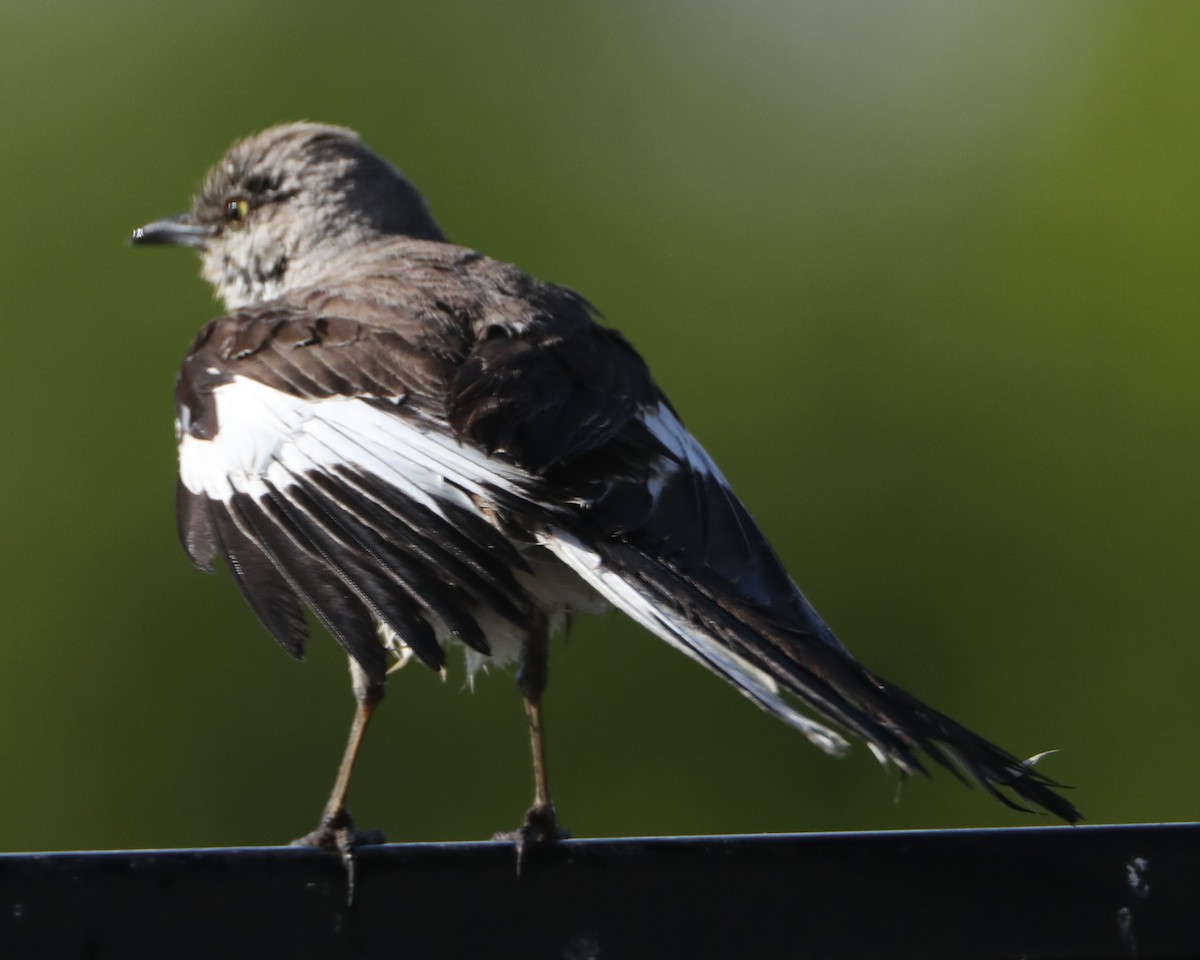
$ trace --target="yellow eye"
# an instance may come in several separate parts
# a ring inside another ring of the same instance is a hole
[[[248,215],[250,211],[250,205],[247,199],[239,197],[229,200],[226,207],[225,216],[226,222],[233,224],[242,222]]]

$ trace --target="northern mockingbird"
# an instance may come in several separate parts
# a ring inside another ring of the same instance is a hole
[[[708,454],[686,429],[639,356],[620,334],[596,322],[593,307],[579,294],[447,241],[415,188],[346,128],[300,123],[274,127],[235,144],[207,176],[189,212],[137,229],[134,243],[193,246],[228,313],[203,327],[177,377],[178,534],[193,563],[208,571],[223,556],[253,610],[288,653],[300,657],[308,634],[302,609],[307,606],[349,654],[357,710],[346,752],[319,827],[306,841],[350,851],[354,839],[344,801],[353,762],[390,667],[411,657],[441,671],[448,641],[465,647],[468,667],[514,663],[531,730],[536,794],[518,837],[521,846],[558,835],[546,774],[542,710],[549,640],[576,613],[615,607],[834,755],[847,749],[844,732],[864,739],[880,762],[908,774],[926,772],[917,753],[972,779],[1007,805],[1035,804],[1072,823],[1080,816],[1048,777],[858,664],[805,599]]]

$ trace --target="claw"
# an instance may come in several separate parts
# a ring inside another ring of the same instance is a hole
[[[347,874],[347,906],[353,906],[356,876],[356,864],[355,853],[358,847],[386,843],[386,838],[380,830],[363,831],[355,830],[350,812],[344,808],[332,815],[324,818],[318,827],[310,833],[291,842],[290,846],[332,850],[337,852]]]
[[[570,839],[570,834],[558,826],[556,813],[552,804],[542,805],[535,804],[527,811],[524,822],[518,830],[501,832],[493,834],[493,840],[514,842],[516,851],[516,874],[520,876],[527,853],[536,847],[548,847],[561,840]]]

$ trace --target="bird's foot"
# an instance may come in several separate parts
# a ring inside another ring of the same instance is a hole
[[[545,847],[553,844],[560,840],[570,839],[570,834],[558,826],[556,813],[552,804],[539,805],[535,804],[527,811],[523,825],[516,830],[497,833],[491,839],[499,841],[510,841],[515,844],[517,859],[517,874],[520,875],[527,852],[537,847]]]
[[[355,829],[349,811],[344,808],[335,813],[324,816],[318,827],[310,833],[291,842],[292,846],[331,850],[338,853],[347,875],[347,905],[353,904],[356,875],[355,853],[358,847],[387,843],[384,835],[380,830],[360,831]]]

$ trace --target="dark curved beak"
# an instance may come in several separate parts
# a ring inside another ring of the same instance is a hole
[[[214,228],[196,223],[190,213],[184,213],[146,224],[134,230],[129,242],[133,244],[153,244],[186,246],[199,249],[203,249],[214,232]]]

